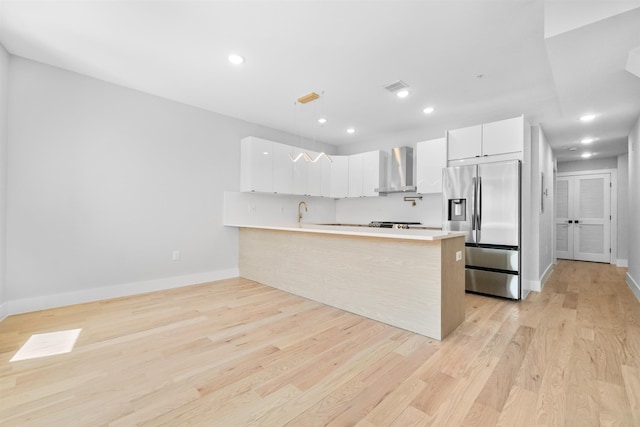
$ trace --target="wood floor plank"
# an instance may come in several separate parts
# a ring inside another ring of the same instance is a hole
[[[464,419],[461,426],[470,427],[476,427],[493,426],[497,425],[499,419],[500,413],[494,409],[480,403],[474,403]]]
[[[510,391],[509,395],[498,420],[497,426],[509,427],[514,426],[524,427],[529,426],[535,426],[536,420],[536,405],[531,403],[536,401],[537,397],[537,393],[515,386]]]
[[[477,401],[496,410],[496,411],[501,412],[516,378],[516,375],[520,369],[534,332],[532,328],[525,326],[521,326],[512,339],[482,391]]]
[[[629,405],[629,409],[632,415],[632,420],[625,420],[628,421],[632,421],[631,425],[640,425],[640,370],[627,366],[623,366],[622,369],[623,377],[625,385],[626,398]]]
[[[549,426],[640,425],[640,305],[625,283],[625,270],[611,265],[560,260],[541,293],[531,293],[525,301],[517,302],[471,294],[465,295],[466,321],[442,342],[329,307],[240,278],[13,316],[0,322],[0,425],[48,426],[129,425],[278,426],[284,425],[443,426],[545,425]],[[31,334],[83,328],[72,353],[16,362],[8,361]]]

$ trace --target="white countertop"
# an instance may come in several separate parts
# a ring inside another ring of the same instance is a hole
[[[253,228],[273,230],[302,232],[326,234],[334,234],[398,239],[421,240],[426,240],[431,241],[464,236],[465,232],[446,232],[441,230],[431,229],[399,229],[379,228],[363,226],[333,225],[328,225],[305,223],[290,223],[288,224],[274,224],[266,225],[244,224],[224,224],[227,226],[243,228]]]

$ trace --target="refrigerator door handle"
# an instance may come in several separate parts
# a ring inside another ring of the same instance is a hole
[[[482,182],[481,177],[478,177],[478,189],[477,194],[478,192],[477,201],[478,199],[477,218],[477,230],[479,231],[481,230],[482,214]]]
[[[471,205],[472,209],[471,218],[471,228],[472,230],[476,230],[476,200],[477,188],[476,179],[474,176],[472,179],[472,198]],[[475,240],[475,233],[473,233],[474,237]]]

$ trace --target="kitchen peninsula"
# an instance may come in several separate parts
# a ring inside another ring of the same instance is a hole
[[[464,239],[462,233],[448,233],[437,230],[405,230],[370,228],[365,227],[292,223],[279,226],[236,224],[225,224],[240,228],[240,254],[239,267],[241,276],[281,290],[439,340],[443,339],[464,320]]]

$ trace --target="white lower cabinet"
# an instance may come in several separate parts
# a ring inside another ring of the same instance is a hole
[[[447,141],[445,137],[432,140],[419,142],[416,145],[416,179],[417,193],[427,194],[428,193],[442,193],[442,169],[447,166]]]

